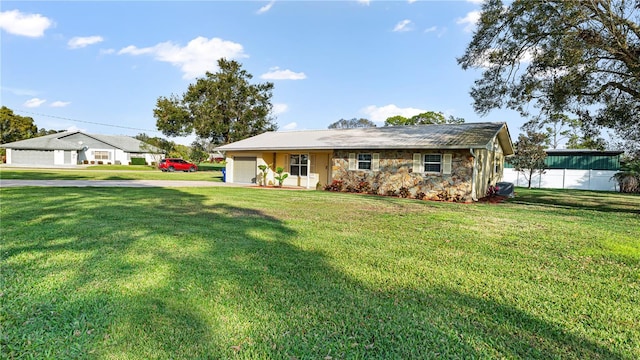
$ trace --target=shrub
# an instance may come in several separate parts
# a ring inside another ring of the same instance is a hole
[[[499,188],[498,186],[490,185],[487,190],[486,196],[489,197],[493,197],[497,195],[499,190]]]
[[[102,165],[103,163],[103,161],[98,161],[97,163],[98,165]]]
[[[342,191],[343,187],[343,181],[339,180],[333,180],[331,184],[327,184],[324,188],[324,190],[329,191],[334,191],[338,192]]]
[[[425,199],[426,195],[424,192],[418,192],[415,197],[417,199],[421,200]]]
[[[372,192],[372,188],[370,183],[366,181],[361,181],[357,184],[356,188],[357,192],[364,193],[370,193]]]
[[[640,193],[640,160],[636,160],[625,164],[621,167],[621,171],[613,175],[612,179],[615,179],[618,183],[620,191],[624,193]]]
[[[90,161],[90,164],[93,164],[91,165],[95,164],[95,161],[91,160],[93,161]]]
[[[132,165],[147,165],[145,158],[137,157],[132,157],[130,163]]]
[[[396,191],[392,189],[390,189],[385,192],[386,197],[387,196],[396,196]]]
[[[399,189],[399,193],[398,195],[402,198],[406,198],[410,197],[410,192],[408,188],[404,186]]]
[[[274,176],[274,179],[278,181],[279,187],[282,187],[284,180],[290,175],[284,172],[284,168],[280,167],[277,167],[276,171],[275,171],[278,176]]]

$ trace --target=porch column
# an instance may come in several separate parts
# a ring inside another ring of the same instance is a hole
[[[306,188],[309,189],[310,187],[311,168],[310,155],[311,154],[307,154],[307,183]]]

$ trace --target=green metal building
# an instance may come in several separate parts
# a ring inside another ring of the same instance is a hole
[[[616,171],[620,170],[620,157],[623,151],[603,151],[593,150],[571,149],[553,149],[547,151],[547,157],[545,163],[548,169],[594,170],[603,170]],[[513,165],[505,161],[505,168],[513,168]]]

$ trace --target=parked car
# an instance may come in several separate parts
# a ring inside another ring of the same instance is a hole
[[[197,165],[184,160],[179,158],[166,158],[159,161],[158,168],[163,171],[167,171],[171,172],[176,171],[194,172],[198,170]]]

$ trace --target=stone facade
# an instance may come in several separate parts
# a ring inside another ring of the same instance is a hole
[[[458,201],[471,202],[472,197],[473,159],[469,151],[454,150],[450,151],[430,151],[430,153],[452,154],[451,174],[434,174],[417,172],[413,172],[413,153],[426,153],[420,150],[388,150],[360,151],[335,151],[332,160],[332,179],[342,181],[343,191],[356,191],[365,187],[370,194],[389,195],[393,194],[402,196],[402,192],[409,197],[436,200]],[[349,153],[379,153],[379,171],[363,170],[349,170]]]

